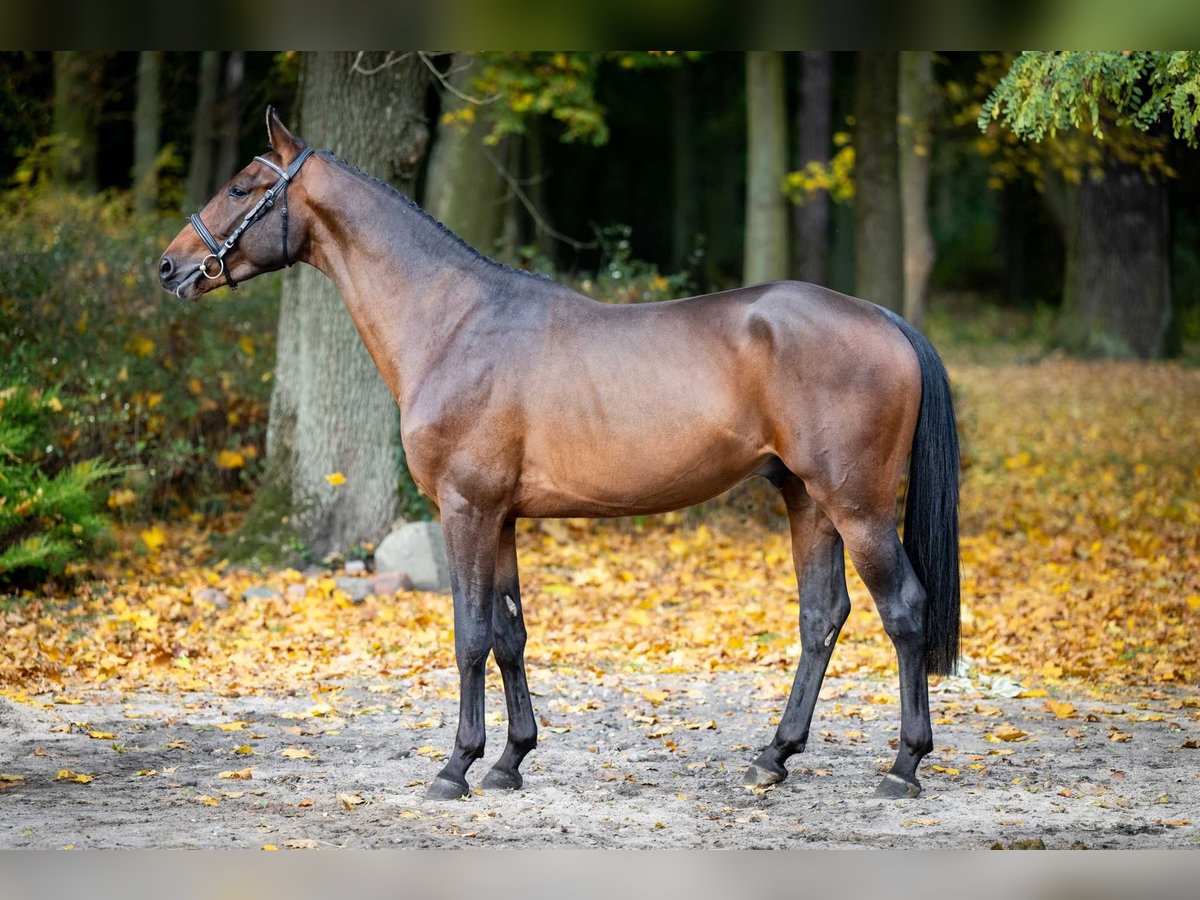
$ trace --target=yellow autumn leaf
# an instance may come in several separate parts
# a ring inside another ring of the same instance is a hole
[[[156,524],[150,528],[139,532],[139,536],[144,544],[152,552],[158,552],[166,540],[166,535],[160,526]]]
[[[245,465],[245,458],[242,453],[233,450],[223,449],[217,455],[215,462],[217,468],[225,470],[231,470],[240,468]]]
[[[255,345],[252,337],[248,335],[244,335],[238,340],[238,345],[242,352],[247,356],[253,358],[256,351]]]
[[[334,472],[323,477],[332,486],[340,486],[346,482],[345,476],[340,472]]]
[[[1077,718],[1076,713],[1076,708],[1073,703],[1049,700],[1045,704],[1045,708],[1054,714],[1058,720]]]
[[[109,509],[118,509],[129,505],[135,502],[137,498],[133,490],[126,488],[121,488],[110,491],[106,503]]]
[[[931,766],[932,771],[953,776],[958,776],[960,772],[959,768],[950,767],[946,767],[938,765]]]
[[[365,800],[358,792],[353,793],[339,793],[339,800],[345,809],[351,810],[363,804]]]
[[[46,402],[47,407],[54,412],[61,412],[64,407],[60,400],[57,396],[51,396]]]
[[[284,757],[290,759],[313,759],[317,758],[308,750],[291,746],[279,752]]]
[[[239,770],[226,770],[218,773],[218,778],[234,780],[249,780],[253,778],[253,767],[249,767]]]
[[[215,726],[220,730],[228,732],[241,731],[245,730],[246,726],[250,725],[250,722],[242,720],[236,720],[226,723],[219,723]]]
[[[1025,740],[1028,736],[1028,733],[1010,724],[1006,723],[985,736],[985,739],[992,742],[1016,742]]]
[[[77,773],[70,769],[65,768],[58,770],[55,780],[71,782],[82,784],[88,784],[94,780],[94,776],[82,773]]]
[[[126,351],[141,358],[147,358],[154,352],[155,346],[154,341],[143,335],[138,334],[132,337],[125,345]]]
[[[112,733],[95,730],[88,730],[88,737],[99,740],[115,740],[116,736]]]
[[[254,748],[248,745],[241,745],[234,750],[236,754],[245,756],[252,755],[256,755]]]
[[[218,798],[208,795],[198,795],[193,798],[194,801],[208,807],[216,807],[219,803]]]

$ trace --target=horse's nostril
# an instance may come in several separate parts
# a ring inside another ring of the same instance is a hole
[[[165,256],[160,261],[160,278],[166,278],[170,276],[175,268],[173,262],[169,257]]]

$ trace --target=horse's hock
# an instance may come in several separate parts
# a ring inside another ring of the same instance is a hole
[[[448,593],[450,589],[449,568],[444,540],[440,526],[435,522],[422,521],[401,525],[386,536],[375,551],[375,569],[377,573],[398,572],[407,573],[415,589]]]

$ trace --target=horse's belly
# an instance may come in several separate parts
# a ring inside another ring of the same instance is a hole
[[[760,468],[771,454],[743,438],[710,436],[700,443],[658,442],[649,434],[647,439],[631,442],[613,438],[584,447],[572,442],[530,459],[530,455],[521,477],[514,513],[530,517],[602,517],[660,513],[689,506],[717,496]]]

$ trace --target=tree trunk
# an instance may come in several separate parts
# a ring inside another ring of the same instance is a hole
[[[1167,194],[1162,184],[1149,183],[1136,166],[1112,166],[1099,181],[1086,178],[1080,185],[1067,187],[1066,232],[1066,266],[1059,338],[1072,351],[1107,357],[1161,358],[1172,313],[1169,267],[1169,250]]]
[[[268,491],[261,495],[252,521],[261,522],[281,512],[292,515],[291,528],[308,549],[318,556],[380,539],[397,515],[403,469],[397,406],[366,351],[338,292],[328,279],[312,267],[299,266],[284,278],[276,366],[268,433]],[[299,134],[411,195],[429,139],[424,113],[428,71],[414,56],[369,76],[353,70],[354,52],[306,52],[302,66]],[[368,69],[383,62],[384,53],[367,53],[360,67]],[[340,472],[346,482],[331,486],[326,477]]]
[[[230,180],[241,164],[239,149],[245,67],[245,51],[231,51],[226,61],[224,90],[221,105],[219,132],[219,146],[216,166],[214,188]]]
[[[697,182],[695,137],[693,125],[692,68],[686,61],[674,73],[672,114],[673,118],[672,140],[673,150],[672,269],[677,273],[689,268],[698,224],[698,209],[697,194],[701,188]]]
[[[191,152],[184,194],[184,209],[188,212],[201,208],[209,201],[213,192],[213,130],[220,69],[220,51],[202,51],[200,58],[197,101],[193,114]]]
[[[922,327],[926,306],[929,276],[933,266],[935,250],[929,224],[928,197],[930,155],[930,121],[933,83],[932,60],[930,51],[901,51],[899,67],[899,165],[903,222],[904,284],[903,312],[906,319],[916,327]]]
[[[54,74],[53,133],[63,141],[54,155],[54,183],[61,187],[75,187],[89,194],[98,191],[98,161],[96,137],[102,99],[100,88],[103,58],[99,53],[75,51],[55,51],[53,55]]]
[[[134,118],[134,160],[133,177],[136,208],[143,212],[153,210],[157,207],[157,174],[156,161],[160,146],[161,127],[160,83],[161,77],[162,51],[140,51],[137,84],[137,97]]]
[[[832,92],[832,53],[828,51],[802,51],[801,56],[800,102],[797,117],[797,143],[796,166],[801,170],[808,162],[829,163],[831,148]],[[824,285],[829,284],[829,223],[830,201],[827,192],[819,191],[805,198],[804,203],[793,206],[793,225],[795,233],[795,253],[798,277],[804,281]]]
[[[904,282],[903,249],[903,224],[900,195],[897,131],[898,55],[896,51],[860,51],[857,59],[854,108],[855,112],[856,181],[855,214],[856,294],[898,312],[902,311]]]
[[[779,51],[748,51],[746,57],[747,157],[746,216],[744,243],[743,283],[752,284],[786,278],[788,261],[787,214],[782,182],[786,174],[786,110],[784,98],[784,76],[783,53]]]
[[[446,91],[442,98],[443,115],[431,150],[425,189],[425,208],[465,241],[485,253],[493,255],[502,232],[508,188],[497,166],[507,164],[501,147],[486,148],[483,141],[493,124],[487,108],[465,101]],[[478,93],[471,84],[476,71],[472,55],[460,53],[453,57],[449,78],[450,84],[464,94],[474,97]],[[464,112],[472,118],[465,123],[460,117]]]

